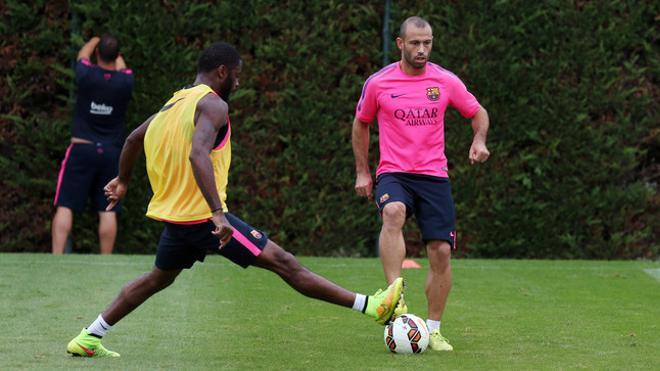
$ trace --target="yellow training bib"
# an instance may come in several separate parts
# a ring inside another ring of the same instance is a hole
[[[195,180],[189,158],[192,146],[192,140],[195,129],[195,117],[197,102],[208,94],[215,94],[211,88],[203,84],[177,91],[150,123],[144,138],[144,147],[148,176],[154,194],[150,201],[146,216],[159,220],[182,223],[202,221],[210,218],[212,213]],[[230,141],[231,129],[229,119],[226,127],[221,130],[215,147],[209,155],[213,164],[216,185],[224,212],[228,211],[226,204],[226,190],[231,159],[231,146]]]

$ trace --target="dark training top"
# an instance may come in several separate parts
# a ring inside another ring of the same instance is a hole
[[[128,69],[117,71],[105,70],[93,64],[87,59],[82,59],[76,63],[75,74],[75,80],[78,88],[76,106],[72,129],[72,136],[103,144],[121,147],[124,139],[124,124],[127,107],[132,94],[134,79],[132,70]]]

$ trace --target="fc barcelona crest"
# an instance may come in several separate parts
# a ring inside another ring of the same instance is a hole
[[[256,230],[253,230],[250,232],[252,236],[256,239],[261,239],[263,236],[260,232]]]
[[[432,101],[436,101],[438,100],[440,96],[440,92],[439,87],[430,87],[426,89],[426,94],[428,99]]]
[[[386,193],[381,196],[380,201],[381,204],[388,200],[390,197],[388,193]]]

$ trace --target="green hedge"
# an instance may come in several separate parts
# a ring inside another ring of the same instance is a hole
[[[0,110],[0,171],[3,175],[0,197],[0,251],[50,251],[50,223],[57,172],[67,144],[73,102],[72,61],[85,39],[109,29],[119,36],[127,63],[136,72],[136,87],[128,116],[128,130],[140,124],[170,96],[171,92],[193,80],[198,52],[211,41],[224,40],[236,44],[245,61],[240,90],[231,99],[234,150],[228,207],[245,220],[264,229],[283,247],[300,254],[365,256],[373,254],[380,223],[373,205],[353,195],[354,169],[349,131],[363,80],[381,67],[384,1],[349,2],[345,1],[137,2],[92,0],[83,2],[7,0],[2,7]],[[395,34],[401,21],[414,13],[428,18],[435,30],[433,60],[458,74],[489,111],[492,125],[489,141],[492,157],[486,165],[471,167],[466,160],[471,138],[470,124],[454,112],[447,116],[448,154],[458,215],[459,255],[489,257],[605,258],[657,257],[660,225],[658,183],[658,40],[654,17],[660,10],[657,2],[587,2],[461,1],[443,2],[393,1],[390,28]],[[150,194],[143,163],[139,164],[121,217],[117,253],[153,253],[161,225],[143,217]],[[96,251],[96,217],[88,212],[75,218],[73,234],[77,251]],[[417,231],[411,222],[405,234],[414,241]],[[377,158],[377,136],[373,135],[372,158]],[[399,59],[393,43],[391,60]]]

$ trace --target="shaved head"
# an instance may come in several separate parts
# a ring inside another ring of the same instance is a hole
[[[428,62],[432,48],[433,38],[432,28],[428,22],[422,18],[417,16],[407,18],[401,25],[399,38],[398,36],[396,40],[397,47],[401,50],[401,66],[407,73],[412,75],[424,73],[427,61]]]
[[[427,27],[431,28],[430,24],[424,19],[420,17],[416,16],[412,16],[403,21],[403,22],[400,27],[399,36],[400,38],[405,39],[406,33],[409,25],[413,25],[417,28],[423,28]]]

